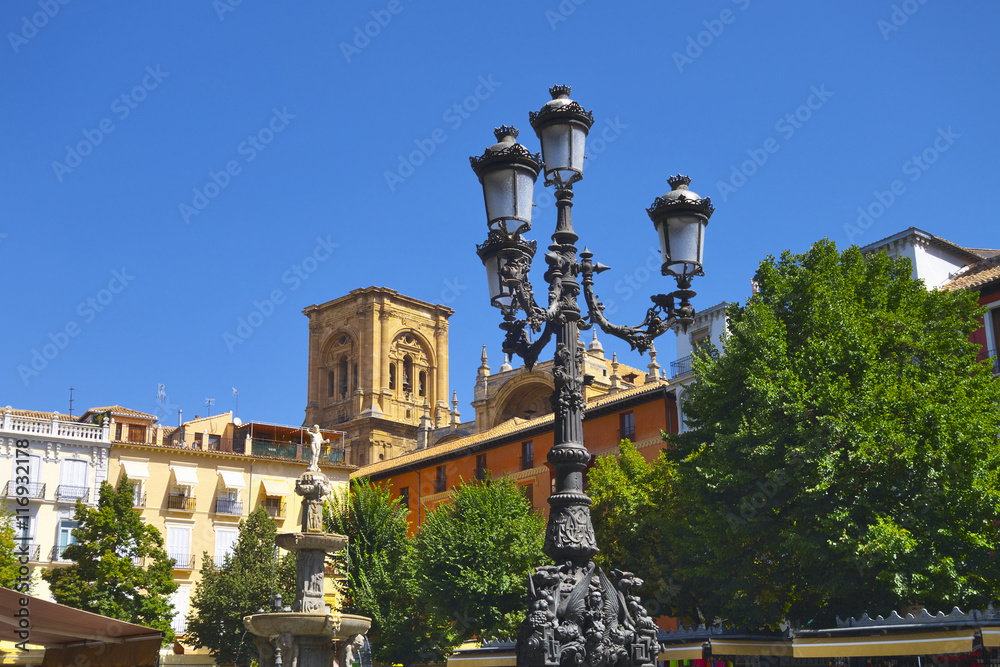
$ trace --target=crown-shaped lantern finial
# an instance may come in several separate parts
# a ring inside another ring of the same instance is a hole
[[[494,134],[498,142],[503,140],[503,137],[510,136],[514,139],[518,138],[519,132],[514,126],[503,125],[494,129]]]
[[[568,98],[571,92],[571,87],[566,85],[557,85],[549,88],[549,92],[553,99],[564,98]]]
[[[668,178],[668,182],[674,190],[681,188],[687,189],[691,181],[690,176],[678,174]]]

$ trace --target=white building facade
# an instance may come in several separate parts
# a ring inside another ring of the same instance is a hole
[[[60,564],[64,548],[72,542],[75,504],[78,499],[90,506],[96,505],[98,489],[108,474],[111,426],[107,419],[101,425],[76,422],[55,413],[15,410],[8,406],[4,409],[0,423],[0,452],[9,475],[3,490],[3,500],[14,516],[18,550],[33,574],[42,568]],[[37,597],[49,598],[48,585],[36,576],[33,592]]]

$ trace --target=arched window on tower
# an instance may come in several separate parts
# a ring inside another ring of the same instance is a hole
[[[403,361],[403,371],[402,386],[404,393],[408,394],[412,393],[412,387],[413,363],[412,359],[409,355],[405,355]]]
[[[418,393],[420,397],[426,396],[426,371],[420,371],[418,377]]]
[[[346,398],[347,396],[349,384],[348,369],[349,364],[346,356],[342,356],[339,363],[339,374],[341,398]]]
[[[332,370],[328,374],[328,397],[334,397],[336,394],[335,373]]]
[[[396,367],[395,363],[390,362],[389,371],[389,389],[394,391],[396,388]]]

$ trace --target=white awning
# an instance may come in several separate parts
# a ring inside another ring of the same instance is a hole
[[[148,462],[144,461],[136,461],[122,460],[121,463],[124,470],[129,479],[133,480],[138,479],[149,480]]]
[[[218,470],[218,474],[222,478],[223,486],[230,489],[245,489],[246,485],[244,481],[242,472],[233,470]]]
[[[289,494],[289,489],[286,483],[282,480],[264,479],[262,481],[264,489],[264,495],[270,497],[283,497]]]
[[[816,638],[795,638],[793,644],[793,658],[803,658],[860,657],[926,655],[964,653],[972,652],[974,630],[965,630],[911,634]]]
[[[174,474],[178,486],[197,486],[198,482],[197,469],[193,467],[174,465],[170,466]]]

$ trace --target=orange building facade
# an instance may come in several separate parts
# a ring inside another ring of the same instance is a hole
[[[388,485],[394,497],[400,497],[410,511],[410,529],[413,534],[429,512],[439,504],[450,500],[455,486],[469,480],[510,476],[535,509],[548,516],[548,499],[555,478],[546,457],[553,444],[553,414],[533,419],[511,419],[483,432],[451,440],[392,459],[360,468],[352,476]],[[649,462],[655,460],[664,445],[660,431],[678,433],[677,405],[673,387],[663,380],[653,380],[645,384],[591,400],[586,407],[584,423],[584,442],[594,459],[598,456],[615,454],[621,439],[630,439]]]

